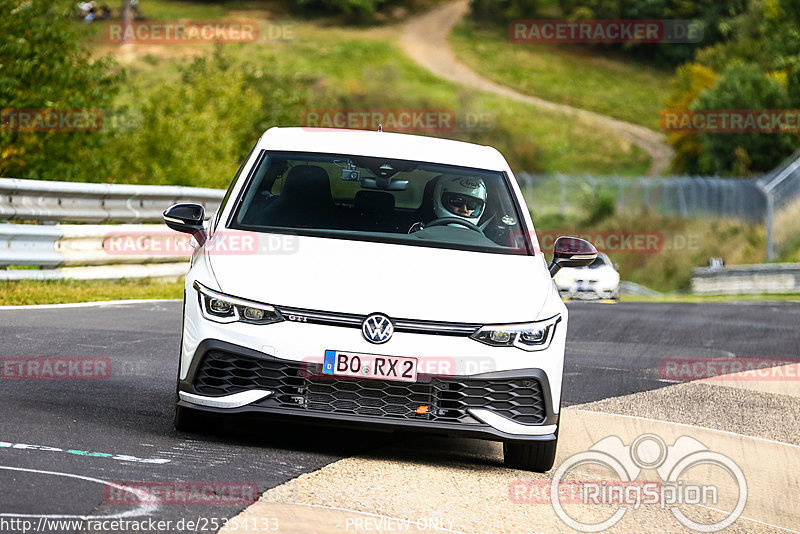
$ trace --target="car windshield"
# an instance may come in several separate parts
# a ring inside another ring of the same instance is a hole
[[[532,254],[518,211],[503,173],[499,172],[414,161],[347,155],[292,153],[263,153],[244,191],[230,227],[252,231],[288,233],[510,254]]]
[[[598,256],[588,267],[588,268],[593,269],[597,269],[602,267],[606,265],[606,263],[604,259],[600,256]]]

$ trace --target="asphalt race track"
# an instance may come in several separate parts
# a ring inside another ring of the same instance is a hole
[[[570,317],[565,366],[564,405],[594,401],[665,386],[671,384],[661,380],[660,368],[662,360],[674,358],[754,358],[798,360],[798,326],[800,322],[800,305],[788,303],[754,304],[689,304],[633,303],[606,304],[585,302],[568,304]]]
[[[0,309],[0,358],[57,356],[109,358],[111,375],[101,380],[15,380],[4,375],[0,383],[0,488],[0,521],[24,517],[36,524],[44,516],[67,518],[81,516],[103,517],[140,516],[174,520],[202,518],[208,532],[216,531],[209,519],[232,517],[245,506],[164,506],[143,510],[136,504],[108,502],[104,484],[144,481],[247,481],[257,485],[258,493],[344,457],[379,447],[399,437],[389,434],[277,425],[256,419],[238,419],[205,435],[180,434],[172,427],[181,315],[181,303],[172,301],[79,307]],[[664,358],[797,358],[796,330],[800,320],[800,306],[792,304],[623,304],[571,303],[564,391],[565,406],[668,386],[658,373]],[[47,532],[76,532],[73,528]],[[16,532],[6,524],[2,532]],[[411,434],[400,439],[418,439]]]

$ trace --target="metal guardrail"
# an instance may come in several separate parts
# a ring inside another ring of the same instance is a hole
[[[22,225],[0,224],[0,266],[15,265],[21,265],[25,266],[36,265],[46,267],[54,267],[60,264],[62,260],[61,256],[56,252],[55,244],[63,234],[62,230],[56,226]]]
[[[22,269],[12,269],[0,270],[0,280],[78,278],[114,278],[178,276],[188,270],[188,259],[191,253],[190,237],[170,230],[164,225],[56,225],[0,224],[0,266],[42,267],[44,270]]]
[[[29,280],[62,280],[66,279],[79,280],[111,280],[144,278],[174,281],[180,280],[187,274],[189,267],[188,261],[180,263],[168,263],[133,265],[92,266],[63,268],[48,270],[0,270],[0,281]]]
[[[757,181],[757,186],[764,196],[766,202],[764,219],[765,223],[767,243],[766,257],[767,261],[773,260],[776,254],[773,232],[774,219],[776,211],[788,206],[792,201],[800,196],[800,149],[774,170],[766,174]]]
[[[92,279],[149,278],[178,279],[187,273],[190,250],[183,244],[168,250],[153,250],[153,243],[164,244],[188,239],[185,235],[170,231],[165,225],[109,224],[52,225],[48,224],[0,224],[0,280],[39,279]],[[162,212],[173,203],[191,202],[205,205],[208,217],[216,211],[224,194],[222,190],[176,186],[160,186],[61,182],[0,178],[0,220],[12,221],[108,223],[131,223],[162,222]],[[121,241],[134,246],[115,247]],[[24,268],[1,269],[8,266]]]
[[[800,150],[798,150],[772,171],[766,174],[758,180],[766,191],[776,197],[776,207],[780,208],[793,198],[800,195]]]
[[[61,182],[0,178],[0,220],[15,220],[53,222],[91,222],[95,223],[118,222],[161,222],[161,214],[166,207],[177,202],[192,202],[204,205],[208,214],[216,211],[224,194],[223,190],[177,186],[163,186]]]
[[[777,263],[773,264],[739,265],[721,268],[711,268],[707,267],[695,269],[691,284],[693,292],[699,294],[765,294],[800,293],[800,263]]]

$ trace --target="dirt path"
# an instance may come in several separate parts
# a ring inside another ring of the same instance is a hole
[[[597,113],[552,102],[533,96],[527,95],[484,78],[457,60],[449,47],[447,38],[452,28],[468,11],[468,0],[460,0],[443,6],[411,20],[404,26],[401,41],[403,48],[412,59],[438,76],[472,88],[492,93],[548,110],[560,112],[576,118],[591,127],[598,127],[611,130],[640,147],[651,157],[651,165],[648,175],[661,175],[668,169],[672,154],[672,150],[666,143],[664,135],[644,127],[608,117]]]

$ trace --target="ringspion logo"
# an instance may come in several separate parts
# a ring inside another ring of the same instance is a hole
[[[636,510],[644,504],[669,510],[673,516],[683,527],[700,532],[716,532],[728,527],[740,517],[746,504],[748,493],[747,481],[741,468],[727,456],[711,450],[698,440],[688,436],[679,436],[670,446],[658,434],[641,434],[627,446],[619,436],[609,436],[596,442],[587,450],[574,455],[564,461],[553,473],[552,480],[540,481],[515,480],[509,486],[509,500],[519,504],[538,504],[549,502],[559,518],[565,525],[579,532],[600,532],[613,527],[631,510]],[[685,512],[697,506],[710,507],[720,512],[707,521]],[[590,479],[575,478],[585,470],[607,472],[609,476]],[[711,472],[724,473],[730,482],[721,487],[716,484],[720,479],[710,476]],[[640,479],[641,473],[654,471],[658,478],[648,480]]]

